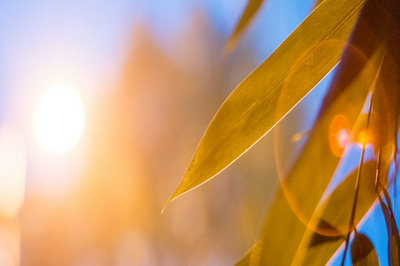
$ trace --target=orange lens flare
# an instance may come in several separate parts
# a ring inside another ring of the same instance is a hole
[[[350,137],[350,127],[348,121],[344,115],[340,114],[337,114],[332,120],[329,127],[329,142],[330,148],[333,154],[338,157],[341,157],[343,153],[345,147]]]
[[[315,190],[303,187],[300,183],[306,183],[314,182],[313,178],[319,178],[319,173],[326,170],[322,169],[301,166],[301,162],[305,155],[299,157],[294,153],[287,152],[291,147],[287,143],[294,145],[299,141],[304,134],[296,134],[288,143],[288,139],[284,137],[287,129],[282,126],[283,121],[275,127],[274,136],[275,140],[274,142],[276,166],[283,194],[286,199],[288,204],[294,213],[305,226],[311,230],[320,234],[330,236],[336,236],[348,233],[348,218],[340,217],[339,219],[326,221],[326,224],[321,224],[320,219],[325,214],[310,212],[311,209],[318,210],[321,206],[318,202],[319,196],[324,194],[324,188],[328,187],[330,181],[324,176],[324,180],[318,180],[315,185],[311,185]],[[321,149],[321,155],[325,152],[327,156],[340,158],[349,142],[358,140],[352,139],[352,128],[347,115],[335,113],[330,119],[326,115],[323,120],[315,122],[323,126],[322,130],[316,131],[314,138],[320,137],[325,147],[331,151]],[[289,111],[288,106],[289,96],[291,96],[298,83],[305,81],[299,74],[302,71],[297,71],[297,67],[302,65],[297,62],[310,62],[307,51],[300,57],[291,70],[283,85],[280,97],[278,101],[276,115],[276,121],[280,121],[281,117]],[[309,47],[322,55],[329,53],[333,47],[340,47],[342,50],[348,43],[340,41],[330,40]],[[349,45],[347,49],[351,53],[355,60],[363,63],[368,63],[368,59],[357,47]],[[309,190],[311,200],[304,202],[304,195]],[[375,73],[374,67],[369,64],[366,64],[371,74]],[[292,175],[290,180],[288,177],[293,171],[297,171],[296,175]],[[300,142],[300,149],[306,149],[307,146],[302,147]],[[322,160],[325,158],[314,158],[317,160]],[[327,112],[330,118],[331,113]]]

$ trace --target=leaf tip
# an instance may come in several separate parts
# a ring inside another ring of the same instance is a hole
[[[226,42],[222,53],[224,57],[227,57],[232,54],[235,49],[236,49],[238,42],[238,38],[235,38],[235,36],[231,35],[229,39]]]
[[[161,211],[161,215],[169,204],[173,201],[179,197],[183,194],[189,191],[189,190],[182,189],[182,181],[181,181],[178,186],[166,202],[164,206]]]

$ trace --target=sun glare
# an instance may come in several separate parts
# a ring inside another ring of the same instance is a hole
[[[82,101],[80,95],[72,88],[65,86],[55,86],[46,91],[40,100],[36,108],[34,115],[34,122],[36,135],[40,144],[50,152],[59,153],[63,153],[72,149],[78,142],[83,132],[85,124],[85,119]]]
[[[26,161],[26,151],[22,135],[15,129],[11,126],[3,124],[0,128],[0,216],[13,217],[17,214],[24,199],[25,185]]]

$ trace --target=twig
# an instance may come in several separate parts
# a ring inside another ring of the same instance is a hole
[[[346,240],[344,253],[342,259],[341,265],[344,266],[344,264],[348,248],[350,236],[353,230],[355,230],[354,220],[358,197],[359,192],[360,182],[362,172],[362,168],[364,160],[365,150],[366,146],[366,142],[364,142],[362,148],[362,152],[359,166],[357,174],[355,186],[355,190],[352,208],[349,224],[349,228],[348,232],[346,236]],[[372,102],[370,102],[367,121],[366,126],[367,131],[369,127],[369,126],[371,110],[372,108]]]

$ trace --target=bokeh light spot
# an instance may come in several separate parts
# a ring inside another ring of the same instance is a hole
[[[346,145],[349,140],[350,131],[350,127],[348,122],[345,116],[341,114],[337,114],[331,121],[329,128],[329,142],[331,150],[334,155],[340,158]]]
[[[337,141],[339,146],[344,149],[347,142],[348,142],[349,138],[349,132],[345,129],[341,129],[337,134]]]
[[[0,128],[0,215],[7,217],[14,217],[18,212],[23,202],[25,189],[26,161],[26,151],[22,136],[17,130],[10,126],[6,125],[2,125]]]
[[[76,91],[69,87],[65,86],[56,86],[51,88],[43,95],[38,104],[34,114],[34,122],[36,135],[40,144],[50,152],[59,153],[63,153],[72,149],[78,142],[83,132],[85,124],[85,119],[82,101],[80,96]]]

